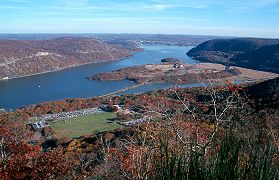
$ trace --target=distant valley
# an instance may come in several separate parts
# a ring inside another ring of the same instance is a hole
[[[57,71],[86,64],[90,65],[78,67],[70,70],[23,78],[7,82],[3,81],[1,85],[1,107],[8,108],[14,108],[45,101],[71,97],[88,97],[99,96],[124,90],[128,93],[146,92],[158,88],[163,88],[175,83],[179,79],[187,84],[200,82],[204,79],[221,82],[249,82],[262,81],[278,77],[278,75],[270,72],[278,73],[278,44],[279,40],[269,39],[241,38],[208,40],[215,37],[201,36],[192,36],[170,35],[102,34],[87,36],[81,36],[75,35],[66,37],[61,35],[50,35],[46,34],[41,36],[24,35],[0,37],[0,73],[0,80],[10,79],[18,77]],[[39,93],[33,95],[33,99],[22,97],[21,102],[12,100],[16,95],[35,91]],[[112,61],[123,59],[115,62],[92,64],[92,63]],[[196,64],[195,60],[203,62],[211,62]],[[94,81],[86,80],[87,76]],[[144,51],[138,54],[134,52]],[[130,92],[131,87],[135,88]],[[191,49],[196,44],[196,48]]]
[[[76,66],[93,63],[117,60],[131,56],[135,52],[142,51],[141,44],[150,45],[165,45],[188,46],[197,45],[207,40],[217,38],[213,36],[197,36],[175,35],[166,35],[130,34],[50,34],[2,34],[0,37],[0,79],[8,79],[42,73],[56,71]]]

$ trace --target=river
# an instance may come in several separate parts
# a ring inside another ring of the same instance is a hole
[[[160,63],[161,59],[169,57],[181,59],[183,61],[189,63],[196,63],[196,61],[187,56],[186,52],[193,47],[188,46],[186,47],[176,46],[154,45],[143,45],[144,51],[142,52],[136,53],[131,57],[122,60],[100,63],[90,64],[54,72],[31,76],[8,80],[0,81],[0,108],[4,108],[8,110],[17,108],[33,104],[43,103],[42,102],[58,100],[66,98],[78,98],[80,97],[85,98],[103,95],[116,91],[123,88],[135,85],[133,82],[126,80],[105,82],[88,80],[86,77],[91,76],[96,73],[107,72],[126,67],[147,64]],[[136,89],[130,90],[124,93],[137,93],[144,92],[156,89],[166,88],[169,84],[148,84],[148,85],[140,87]]]

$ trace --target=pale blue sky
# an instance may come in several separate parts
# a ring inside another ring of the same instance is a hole
[[[226,35],[235,36],[272,37],[279,37],[279,0],[125,0],[27,0],[0,0],[0,33],[101,33],[148,33],[181,34]]]

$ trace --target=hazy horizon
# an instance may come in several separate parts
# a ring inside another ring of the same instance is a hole
[[[52,0],[46,1],[24,0],[0,0],[0,22],[3,26],[0,27],[0,34],[12,34],[35,33],[41,34],[46,33],[60,33],[77,34],[90,33],[97,34],[101,33],[140,34],[165,34],[188,35],[230,36],[243,37],[279,38],[279,25],[278,21],[279,9],[279,0],[232,0],[224,1],[202,0],[198,1],[190,0],[143,0],[141,1],[131,0],[127,2],[120,0],[113,1],[109,0]]]
[[[65,37],[73,35],[81,36],[92,35],[164,35],[183,36],[194,36],[207,37],[226,38],[257,38],[262,39],[260,38],[269,39],[279,39],[279,37],[268,37],[250,36],[237,36],[221,35],[217,35],[211,34],[213,35],[205,34],[174,34],[168,33],[170,34],[164,33],[166,34],[158,33],[140,33],[134,32],[136,33],[118,32],[119,33],[110,32],[106,33],[102,32],[86,33],[80,32],[74,33],[76,32],[70,33],[58,32],[34,32],[16,33],[12,33],[0,32],[0,35],[23,35],[57,35],[63,37],[64,34],[65,36]]]

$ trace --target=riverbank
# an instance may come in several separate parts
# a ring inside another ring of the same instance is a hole
[[[50,71],[46,71],[38,73],[36,73],[28,75],[19,76],[11,78],[6,78],[6,77],[1,79],[0,77],[0,82],[2,81],[6,81],[16,79],[27,77],[39,75],[44,74],[55,72],[62,71],[68,69],[84,66],[92,64],[105,63],[107,62],[120,61],[124,59],[132,57],[135,53],[139,53],[140,51],[137,52],[134,52],[129,56],[114,60],[110,60],[94,62],[86,63],[78,65],[72,65],[68,67],[62,68],[55,70],[55,69]]]
[[[19,40],[15,41],[7,40],[1,40],[0,47],[1,56],[0,63],[0,78],[5,80],[37,74],[51,72],[91,63],[111,61],[126,58],[139,50],[131,49],[111,44],[98,40],[90,38],[76,37],[71,38],[60,38],[48,40],[28,41],[23,41]]]

